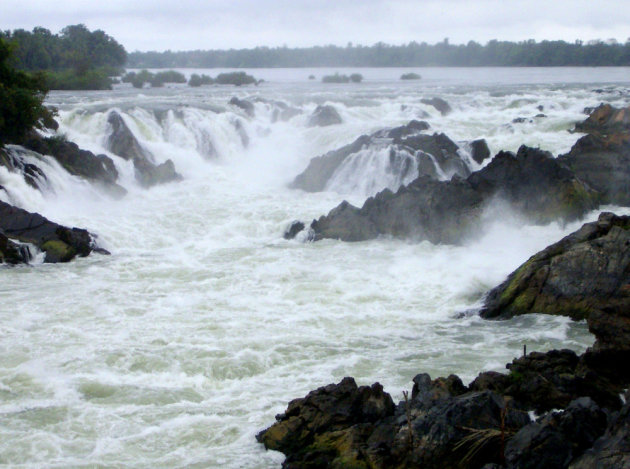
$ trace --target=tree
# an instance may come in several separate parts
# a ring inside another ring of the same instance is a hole
[[[10,143],[20,143],[27,133],[34,128],[41,128],[44,121],[52,120],[52,113],[42,104],[47,91],[44,86],[42,75],[31,75],[24,72],[15,70],[8,62],[11,56],[11,46],[0,37],[0,146]]]

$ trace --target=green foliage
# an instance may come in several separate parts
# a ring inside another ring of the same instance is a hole
[[[214,83],[214,79],[213,78],[209,76],[204,74],[200,75],[196,74],[192,74],[188,83],[190,87],[199,87],[203,85],[209,85]]]
[[[363,80],[363,76],[361,74],[357,73],[352,73],[349,78],[351,82],[355,83],[359,83]]]
[[[155,74],[147,70],[143,70],[139,73],[133,72],[129,72],[122,77],[122,83],[131,83],[136,88],[142,88],[145,83],[150,83],[152,87],[162,87],[166,83],[186,83],[186,77],[178,71],[171,70],[155,73]]]
[[[327,75],[322,77],[322,83],[348,83],[350,82],[350,78],[346,75],[341,75],[338,73],[333,74],[335,75]]]
[[[253,76],[249,75],[244,72],[232,72],[228,73],[222,73],[217,76],[215,80],[216,84],[231,84],[237,86],[245,85],[250,84],[256,84],[257,80]]]
[[[450,44],[447,40],[434,44],[411,42],[405,45],[395,46],[379,43],[369,46],[340,47],[331,45],[306,48],[268,47],[258,47],[253,49],[192,51],[174,52],[134,52],[129,55],[128,66],[136,68],[160,68],[177,67],[195,68],[324,67],[353,67],[490,66],[630,66],[630,41],[624,44],[598,41],[568,43],[564,41],[547,41],[537,42],[533,40],[514,42],[491,40],[485,46],[471,40],[466,44]]]
[[[110,89],[111,83],[108,77],[119,74],[127,59],[127,54],[123,46],[101,30],[90,31],[84,24],[66,26],[59,34],[53,34],[45,28],[37,27],[31,32],[22,29],[0,32],[0,37],[14,44],[14,53],[10,64],[18,69],[31,72],[44,71],[49,89]]]
[[[421,79],[421,76],[420,75],[416,73],[411,72],[409,73],[405,73],[401,75],[400,79],[403,80],[417,80]]]
[[[73,69],[67,69],[60,71],[49,71],[43,72],[44,74],[46,85],[49,89],[60,90],[107,90],[111,89],[112,81],[104,70],[100,69],[94,69],[88,70],[82,73],[79,73]]]
[[[42,75],[32,75],[16,70],[8,64],[11,54],[11,46],[0,37],[0,146],[9,143],[19,143],[31,129],[43,127],[43,122],[51,121],[53,113],[43,106],[43,101],[47,92]]]

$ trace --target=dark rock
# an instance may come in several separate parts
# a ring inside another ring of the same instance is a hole
[[[28,264],[31,259],[30,251],[27,247],[16,243],[12,241],[4,235],[4,233],[0,232],[0,263],[13,264]]]
[[[140,184],[145,187],[150,187],[159,184],[180,181],[183,179],[181,175],[177,173],[173,162],[169,159],[163,163],[157,165],[145,160],[138,160],[134,162],[135,176]]]
[[[91,152],[79,148],[76,144],[61,137],[43,137],[36,133],[32,133],[22,145],[27,148],[43,155],[49,155],[56,159],[63,168],[71,174],[82,177],[94,183],[101,184],[113,194],[121,196],[125,194],[126,190],[116,183],[118,175],[114,162],[104,154],[95,155]]]
[[[233,105],[245,111],[246,114],[250,117],[255,117],[255,109],[254,104],[246,100],[242,100],[237,97],[232,97],[228,104]]]
[[[543,418],[520,429],[507,444],[505,450],[505,460],[508,468],[557,469],[566,468],[573,459],[581,454],[592,445],[595,440],[603,433],[606,427],[607,416],[589,397],[574,400],[563,412],[555,412]]]
[[[615,307],[619,305],[630,308],[630,230],[630,216],[619,217],[609,213],[602,213],[597,222],[587,223],[578,230],[533,256],[508,277],[506,281],[488,294],[481,315],[486,318],[499,317],[509,317],[530,312],[563,315],[578,319],[588,318],[592,312],[602,310],[607,306]]]
[[[618,134],[628,134],[630,131],[630,106],[625,108],[617,109],[608,104],[602,104],[591,112],[588,118],[584,121],[575,125],[575,131],[593,134],[602,137]]]
[[[502,151],[484,168],[465,179],[454,177],[449,181],[435,181],[423,175],[395,193],[387,189],[368,199],[360,209],[345,202],[311,224],[315,239],[330,238],[348,241],[358,241],[372,239],[380,235],[431,241],[433,243],[460,243],[472,235],[479,234],[482,228],[482,215],[485,207],[496,198],[506,201],[514,209],[538,223],[546,223],[555,219],[575,220],[597,206],[597,194],[573,176],[570,170],[560,164],[547,152],[522,146],[516,155]]]
[[[360,461],[364,457],[356,447],[357,442],[365,441],[370,434],[374,423],[394,414],[394,404],[389,394],[383,392],[382,386],[376,382],[370,387],[366,386],[358,387],[353,378],[345,378],[339,383],[326,386],[311,392],[304,398],[295,400],[290,403],[285,413],[277,416],[277,422],[257,435],[258,441],[264,444],[265,448],[284,452],[288,456],[283,467],[312,467],[299,464],[316,460],[326,464]]]
[[[485,139],[477,139],[470,142],[471,151],[471,155],[474,161],[480,164],[488,158],[490,157],[490,150],[487,143]]]
[[[294,179],[291,187],[311,192],[324,190],[335,173],[349,157],[363,150],[389,147],[390,152],[389,171],[397,176],[400,181],[406,180],[414,166],[418,167],[417,175],[428,175],[437,180],[439,171],[449,177],[456,174],[466,178],[471,172],[458,153],[458,146],[443,134],[426,135],[419,133],[429,128],[428,124],[422,121],[412,120],[407,125],[393,128],[380,130],[368,136],[362,136],[350,144],[321,156],[312,159],[306,169]]]
[[[108,122],[112,130],[107,140],[107,146],[110,151],[127,160],[132,160],[134,165],[135,173],[135,177],[142,186],[149,187],[158,184],[181,180],[182,176],[175,171],[174,164],[170,159],[158,166],[153,162],[154,158],[150,152],[141,146],[118,112],[110,111],[108,118]]]
[[[305,224],[300,221],[295,220],[287,228],[284,233],[283,238],[289,240],[295,238],[295,236],[305,228]]]
[[[571,149],[569,153],[559,156],[558,160],[571,169],[577,177],[602,194],[602,203],[621,205],[630,205],[630,138],[624,134],[612,134],[606,137],[594,134],[590,134],[580,138]]]
[[[96,246],[94,240],[94,236],[84,229],[66,227],[50,221],[38,214],[29,212],[0,201],[0,229],[7,238],[11,238],[26,243],[31,243],[46,253],[44,262],[68,262],[76,256],[84,257],[95,251],[102,253],[108,252]]]
[[[541,111],[540,112],[544,111],[544,106],[542,105],[538,105],[537,108],[537,110]]]
[[[108,116],[107,122],[111,128],[111,132],[107,140],[107,146],[108,150],[126,160],[130,160],[134,161],[139,160],[151,161],[154,159],[151,153],[141,145],[128,127],[119,113],[115,111],[111,111]]]
[[[437,97],[429,99],[420,99],[423,104],[431,105],[443,115],[443,116],[448,114],[453,111],[451,107],[444,99]]]
[[[320,127],[333,125],[340,124],[343,122],[341,117],[336,109],[331,105],[319,105],[314,111],[311,115],[307,123],[308,127],[313,127],[318,126]]]
[[[4,148],[0,148],[0,165],[4,166],[10,171],[20,173],[28,185],[38,190],[42,190],[46,184],[47,178],[44,172],[37,166],[31,163],[27,163],[24,157],[18,149],[20,147],[15,147],[14,149]]]
[[[591,448],[585,452],[582,456],[572,462],[569,466],[570,469],[590,469],[594,468],[601,469],[625,469],[630,468],[630,404],[626,403],[621,410],[612,417],[603,436],[596,440]]]
[[[545,118],[547,117],[544,113],[540,113],[534,116],[536,118]]]
[[[517,124],[525,123],[528,121],[527,118],[521,117],[517,117],[511,121],[512,123]]]

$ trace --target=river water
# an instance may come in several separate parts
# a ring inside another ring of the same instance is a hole
[[[2,268],[0,319],[0,465],[11,467],[216,467],[279,468],[283,455],[265,451],[254,439],[292,399],[350,374],[362,385],[380,381],[397,401],[419,371],[436,377],[456,372],[467,383],[483,370],[500,370],[527,345],[529,351],[565,347],[580,352],[594,342],[584,323],[539,315],[502,322],[483,321],[474,314],[484,294],[534,253],[578,228],[582,224],[531,226],[499,205],[488,213],[485,235],[460,247],[382,239],[358,243],[285,241],[281,233],[293,219],[310,220],[326,213],[344,199],[360,205],[367,196],[393,182],[373,157],[359,173],[340,179],[324,193],[305,193],[286,186],[316,156],[350,142],[362,134],[421,118],[457,142],[486,137],[493,154],[527,144],[559,154],[567,151],[579,136],[566,131],[584,117],[583,108],[605,101],[626,106],[629,68],[417,69],[423,80],[404,83],[397,78],[408,69],[338,70],[364,74],[361,84],[323,85],[319,77],[337,70],[276,69],[247,71],[266,81],[256,87],[170,87],[138,90],[122,86],[110,92],[51,92],[48,103],[59,108],[60,131],[86,149],[105,154],[108,111],[117,110],[142,144],[161,162],[171,158],[185,180],[145,190],[137,186],[130,163],[112,155],[128,195],[116,201],[47,160],[38,163],[47,173],[50,185],[42,194],[26,185],[20,177],[0,168],[0,182],[9,192],[12,202],[63,224],[88,228],[113,255],[94,255],[66,264]],[[329,127],[307,127],[308,116],[318,104],[334,104],[345,122]],[[303,111],[285,123],[272,119],[277,100]],[[445,117],[419,100],[438,96],[449,102],[454,111]],[[233,95],[256,102],[254,118],[227,103]],[[236,125],[237,119],[250,141],[246,147]],[[512,124],[516,117],[526,117],[526,123]],[[220,71],[186,71],[215,75]]]

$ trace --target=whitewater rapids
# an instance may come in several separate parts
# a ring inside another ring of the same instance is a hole
[[[263,449],[253,437],[287,407],[287,402],[317,387],[353,375],[360,385],[378,381],[398,400],[417,372],[429,372],[433,378],[456,372],[467,383],[483,370],[500,370],[527,345],[528,351],[569,348],[581,353],[594,342],[584,323],[537,315],[500,322],[483,321],[474,314],[485,293],[531,255],[598,216],[568,225],[528,226],[498,205],[488,216],[487,235],[465,246],[442,246],[385,239],[359,243],[285,241],[281,233],[294,218],[309,220],[326,213],[344,199],[356,204],[383,187],[406,183],[385,173],[377,154],[369,153],[360,169],[340,173],[326,192],[308,193],[287,188],[314,157],[351,142],[360,135],[425,117],[434,132],[443,132],[458,143],[485,137],[493,154],[527,144],[559,154],[567,151],[579,136],[566,131],[583,118],[583,108],[604,101],[623,106],[627,69],[510,69],[488,70],[426,69],[420,83],[399,82],[400,69],[361,69],[363,84],[327,85],[306,80],[333,70],[254,70],[248,72],[267,81],[258,87],[173,87],[156,90],[120,88],[111,92],[51,93],[48,103],[59,108],[60,131],[83,148],[113,157],[128,195],[116,201],[49,160],[39,161],[49,180],[42,193],[0,166],[0,184],[7,189],[13,203],[62,224],[90,229],[112,256],[94,255],[65,264],[1,268],[0,347],[0,465],[11,467],[279,467],[283,456]],[[131,164],[106,151],[107,115],[118,110],[136,137],[161,162],[171,158],[185,180],[144,190],[136,184]],[[308,116],[319,103],[335,105],[345,123],[328,127],[307,128]],[[276,100],[303,111],[286,122],[272,119]],[[419,100],[436,95],[448,101],[454,111],[445,117]],[[255,102],[254,118],[227,103],[233,95]],[[526,117],[526,123],[512,124],[516,117]]]

